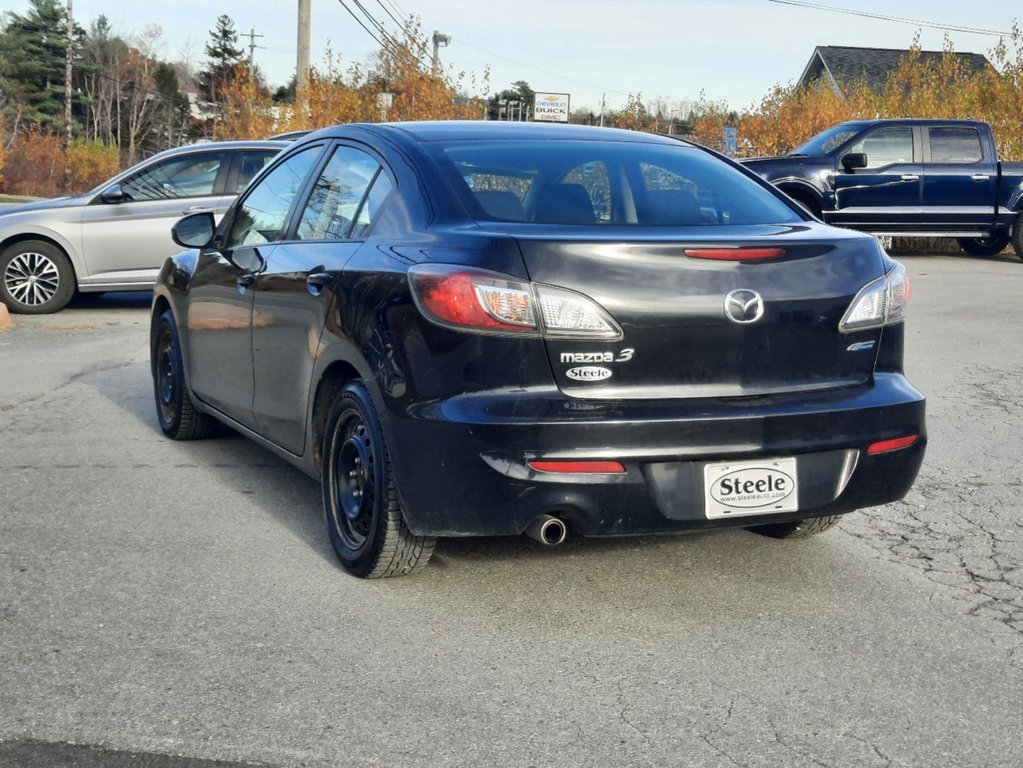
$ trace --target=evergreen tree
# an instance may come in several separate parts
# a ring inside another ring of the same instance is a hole
[[[200,73],[200,94],[203,99],[210,102],[221,103],[224,89],[236,73],[238,67],[242,62],[243,50],[237,46],[238,36],[232,19],[225,14],[218,17],[216,26],[210,33],[210,40],[206,45],[205,49],[209,62],[208,67]]]
[[[44,127],[54,127],[62,122],[66,52],[66,13],[56,0],[30,0],[30,7],[25,15],[7,12],[0,38],[0,90],[4,98],[6,111]],[[74,45],[80,46],[84,33],[76,24]]]
[[[515,81],[510,89],[506,89],[496,94],[488,100],[488,119],[495,120],[515,120],[524,119],[526,115],[531,113],[534,103],[535,93],[526,81]]]

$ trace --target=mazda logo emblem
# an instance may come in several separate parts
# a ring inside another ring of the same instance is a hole
[[[765,309],[763,300],[759,293],[748,289],[739,289],[726,294],[724,301],[724,308],[726,316],[733,322],[744,324],[756,322],[763,316]]]

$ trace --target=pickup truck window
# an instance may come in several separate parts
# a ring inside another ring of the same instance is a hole
[[[833,150],[856,135],[862,128],[857,125],[839,124],[815,136],[789,153],[792,156],[823,156],[828,154]]]
[[[906,127],[885,127],[869,133],[862,139],[851,146],[849,152],[867,153],[867,169],[878,168],[897,163],[908,163],[915,162],[914,153],[912,128]]]
[[[930,163],[959,163],[968,164],[980,162],[983,158],[979,133],[975,128],[965,127],[933,127],[929,129]]]

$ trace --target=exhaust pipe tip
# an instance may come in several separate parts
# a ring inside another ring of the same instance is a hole
[[[544,514],[533,520],[526,529],[525,534],[546,546],[557,546],[563,543],[567,537],[567,526],[563,520],[550,514]]]

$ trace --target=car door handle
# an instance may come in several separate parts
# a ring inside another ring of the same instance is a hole
[[[183,215],[187,215],[195,213],[204,212],[212,212],[214,209],[204,206],[198,205],[196,206],[192,206],[182,211]]]
[[[307,288],[312,295],[317,296],[325,288],[332,284],[336,276],[335,272],[325,270],[323,267],[316,268],[307,275],[306,282]]]
[[[252,273],[245,273],[238,277],[236,281],[236,287],[239,293],[245,293],[254,283],[256,279],[256,275]]]
[[[919,176],[911,174],[906,174],[901,176],[901,180],[906,181],[915,181],[919,180]]]
[[[986,181],[990,179],[990,176],[986,174],[975,174],[971,176],[971,180],[978,181]]]

